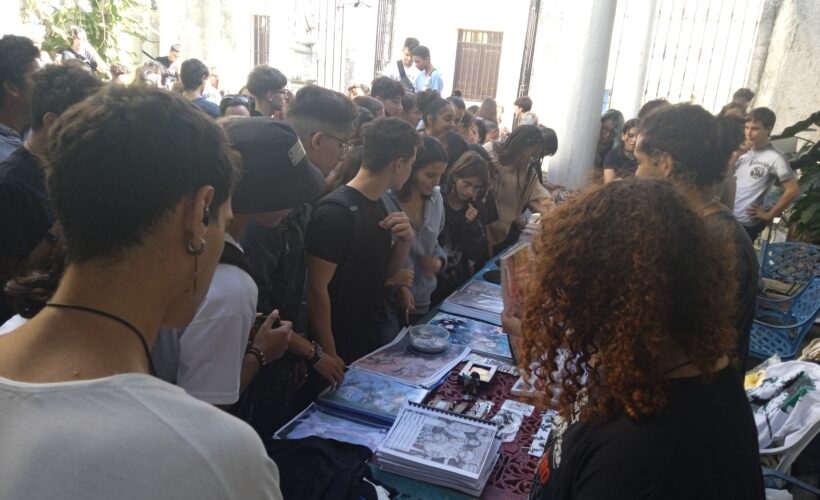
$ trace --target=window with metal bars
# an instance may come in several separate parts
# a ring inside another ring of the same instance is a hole
[[[270,57],[270,16],[264,15],[253,15],[253,27],[254,39],[253,60],[254,66],[262,64],[268,64]]]
[[[453,89],[461,90],[464,99],[480,101],[488,97],[496,98],[503,37],[503,32],[467,30],[459,30],[455,65]]]

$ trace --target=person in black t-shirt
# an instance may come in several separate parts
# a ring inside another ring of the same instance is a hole
[[[52,65],[34,74],[31,95],[31,131],[24,145],[20,147],[0,165],[0,281],[3,285],[10,276],[41,266],[48,261],[61,230],[55,223],[45,186],[45,177],[40,158],[44,154],[49,132],[55,121],[68,107],[83,100],[101,87],[101,83],[94,75],[77,67]],[[13,315],[2,298],[2,287],[0,283],[0,323]]]
[[[603,179],[605,183],[624,178],[634,175],[637,168],[637,163],[634,152],[637,140],[639,120],[634,118],[629,120],[624,124],[621,136],[621,142],[620,146],[609,151],[604,158],[604,164]]]
[[[362,166],[356,176],[347,184],[338,188],[319,202],[308,225],[306,237],[306,252],[308,256],[308,311],[310,335],[329,353],[339,356],[348,364],[379,347],[379,327],[385,319],[385,282],[387,277],[396,273],[408,255],[414,237],[409,218],[402,212],[387,213],[380,198],[388,189],[399,190],[409,177],[420,139],[412,126],[397,118],[385,118],[374,121],[363,130]],[[391,246],[391,236],[396,240]]]
[[[716,118],[700,106],[688,104],[680,104],[660,109],[643,119],[638,131],[636,154],[639,164],[636,176],[644,177],[667,177],[682,185],[714,238],[731,243],[732,252],[725,262],[725,280],[735,283],[736,294],[732,309],[737,339],[732,354],[739,371],[743,373],[755,313],[759,273],[757,257],[751,241],[743,226],[735,218],[730,207],[724,207],[715,195],[714,186],[721,182],[734,152],[744,140],[744,122],[742,118],[730,116]]]
[[[634,178],[595,187],[546,216],[538,241],[533,286],[526,299],[522,329],[524,339],[521,366],[528,366],[536,378],[536,388],[548,397],[558,414],[546,450],[537,468],[529,498],[541,500],[586,498],[629,499],[764,499],[755,422],[739,376],[730,365],[728,354],[733,350],[735,333],[732,314],[734,282],[725,282],[725,262],[732,257],[730,245],[710,235],[704,222],[683,195],[669,181]]]

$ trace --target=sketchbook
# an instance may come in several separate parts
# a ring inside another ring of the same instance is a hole
[[[472,352],[502,358],[508,361],[513,359],[507,334],[503,333],[500,327],[477,321],[444,313],[439,313],[428,323],[443,327],[450,333],[449,342],[452,344],[468,346]]]
[[[273,435],[273,439],[298,439],[313,436],[341,441],[365,446],[374,451],[386,436],[390,427],[364,421],[355,421],[313,403],[311,405],[280,429]]]
[[[422,402],[430,391],[426,389],[409,385],[375,374],[353,368],[345,372],[343,384],[336,389],[328,388],[316,399],[319,404],[386,423],[392,424],[404,401]]]
[[[425,354],[414,350],[410,347],[408,329],[403,329],[391,343],[361,358],[353,363],[352,367],[398,381],[406,384],[428,388],[434,387],[465,357],[469,354],[469,347],[453,344],[449,345],[445,352],[438,354]]]
[[[441,310],[450,313],[464,316],[501,326],[501,315],[504,307],[501,287],[497,285],[483,281],[474,279],[467,282],[467,284],[444,300],[440,306]]]
[[[496,436],[499,427],[493,423],[412,403],[405,403],[385,439],[376,452],[376,458],[380,468],[393,473],[452,488],[476,496],[480,495],[499,456],[500,441]]]

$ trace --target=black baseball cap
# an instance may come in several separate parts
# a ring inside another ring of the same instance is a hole
[[[309,162],[304,149],[296,133],[287,123],[267,117],[236,118],[226,123],[224,127],[232,145],[242,156],[241,178],[233,194],[232,209],[238,213],[261,213],[293,208],[316,199],[325,192],[324,178],[320,170]]]

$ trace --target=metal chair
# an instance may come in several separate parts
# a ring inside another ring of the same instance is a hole
[[[752,327],[749,350],[749,355],[761,359],[767,359],[774,354],[778,354],[782,360],[788,360],[794,358],[802,342],[820,311],[820,276],[812,276],[804,288],[794,296],[785,300],[771,300],[758,297],[758,311]]]

